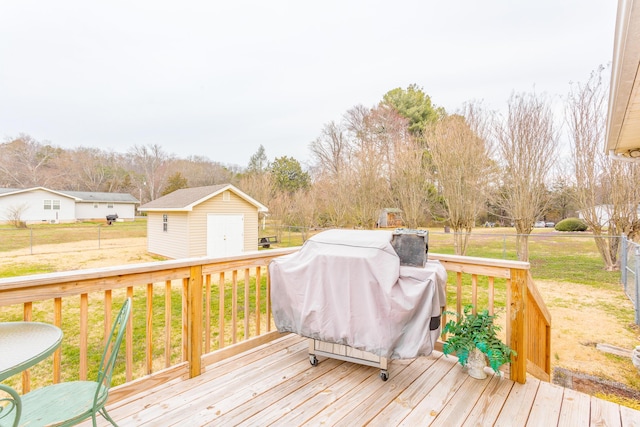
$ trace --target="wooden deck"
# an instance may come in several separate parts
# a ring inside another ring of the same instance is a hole
[[[379,377],[379,369],[322,357],[317,368],[309,364],[307,341],[295,335],[286,335],[278,340],[209,366],[204,374],[189,380],[176,380],[108,406],[110,414],[120,426],[229,426],[236,425],[259,426],[335,425],[408,426],[555,426],[640,426],[640,412],[529,377],[524,385],[494,376],[481,381],[470,378],[456,362],[455,357],[445,357],[439,352],[412,360],[393,360],[389,368],[390,379],[384,383]],[[99,416],[99,426],[110,426],[108,422]]]

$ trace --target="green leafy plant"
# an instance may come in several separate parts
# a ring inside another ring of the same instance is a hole
[[[562,220],[555,225],[555,230],[560,231],[572,232],[577,231],[586,231],[588,228],[587,224],[582,220],[578,218],[567,218]]]
[[[497,333],[501,328],[494,324],[495,315],[489,315],[488,309],[473,315],[473,305],[466,305],[463,313],[447,312],[447,314],[455,315],[458,319],[448,321],[443,330],[449,336],[443,346],[443,351],[445,355],[456,353],[459,362],[462,366],[466,365],[470,352],[477,348],[481,352],[487,356],[490,366],[496,374],[500,375],[499,367],[511,361],[511,356],[517,356],[517,353],[505,344],[498,338]]]

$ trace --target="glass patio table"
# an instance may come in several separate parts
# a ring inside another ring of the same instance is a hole
[[[54,352],[61,344],[63,333],[61,329],[53,325],[39,322],[0,322],[0,382],[40,362]]]

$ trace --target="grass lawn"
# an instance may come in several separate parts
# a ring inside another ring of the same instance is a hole
[[[146,237],[147,229],[147,219],[132,221],[118,222],[110,227],[103,222],[88,222],[50,225],[46,224],[31,225],[27,228],[21,229],[6,225],[0,225],[0,257],[3,252],[8,252],[40,245],[65,243],[79,241],[95,240],[97,242],[108,239],[139,237]]]

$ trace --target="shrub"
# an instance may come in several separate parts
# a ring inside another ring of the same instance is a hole
[[[578,218],[567,218],[562,220],[555,225],[555,230],[560,231],[586,231],[588,227],[586,223],[582,220]]]

